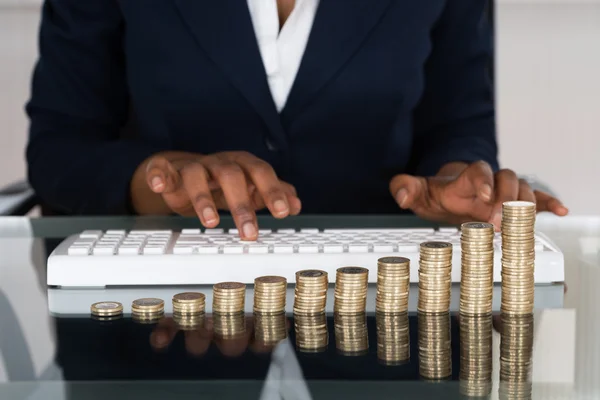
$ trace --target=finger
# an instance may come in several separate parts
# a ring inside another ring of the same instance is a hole
[[[206,169],[200,163],[194,162],[186,165],[180,171],[180,175],[185,189],[188,195],[192,205],[196,213],[204,226],[208,228],[213,228],[219,224],[219,218],[211,192],[208,185],[208,175]]]
[[[256,187],[263,199],[265,204],[273,216],[277,218],[283,218],[289,215],[290,207],[285,192],[283,191],[281,183],[272,167],[264,161],[257,158],[252,155],[244,153],[244,155],[238,157],[237,160],[239,164],[249,177]]]
[[[156,156],[149,161],[146,170],[146,181],[151,190],[156,193],[170,193],[176,191],[180,185],[180,179],[179,174],[171,162],[164,157],[160,156]]]
[[[245,240],[257,240],[258,230],[255,211],[252,206],[247,187],[247,183],[244,172],[239,165],[226,160],[216,159],[211,159],[205,165],[213,177],[218,181],[226,201],[228,207],[232,215],[241,238]]]
[[[404,174],[400,174],[393,178],[390,183],[390,192],[398,204],[402,209],[412,209],[420,205],[420,204],[428,202],[427,196],[425,194],[427,183],[424,178],[416,177]]]
[[[150,337],[150,343],[152,347],[156,350],[162,350],[167,348],[171,343],[178,332],[178,328],[176,324],[172,318],[162,318],[158,323],[155,329],[152,333]]]
[[[559,200],[548,194],[544,192],[535,190],[534,193],[536,198],[537,208],[537,212],[544,211],[549,211],[559,216],[566,216],[569,212],[568,208],[563,205]]]
[[[290,215],[297,215],[300,213],[302,205],[300,200],[298,197],[297,192],[294,186],[286,182],[281,182],[284,191],[286,192],[288,203],[290,206]]]
[[[184,337],[185,347],[188,353],[194,356],[199,357],[204,355],[208,350],[210,346],[212,339],[211,332],[203,328],[198,329],[190,331],[184,331]]]
[[[486,161],[478,161],[469,165],[459,176],[455,183],[457,190],[466,197],[470,195],[477,197],[486,203],[491,203],[493,200],[494,182],[494,175],[491,167]]]
[[[527,182],[527,181],[523,179],[519,179],[519,189],[518,200],[526,201],[536,203],[536,197],[533,190]]]
[[[493,224],[496,229],[500,229],[501,222],[502,206],[504,202],[517,200],[519,193],[519,180],[516,174],[511,170],[507,169],[503,169],[496,174],[495,181],[494,205],[491,213],[489,222]]]

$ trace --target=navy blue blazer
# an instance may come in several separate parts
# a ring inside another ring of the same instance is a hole
[[[492,50],[492,38],[485,0],[321,0],[303,60],[285,108],[279,114],[273,102],[245,0],[45,0],[40,31],[40,57],[35,70],[27,110],[31,123],[27,155],[30,182],[43,202],[60,211],[75,214],[120,214],[129,212],[129,182],[136,167],[151,154],[168,149],[205,153],[245,149],[271,164],[282,179],[296,186],[306,213],[391,213],[399,211],[388,189],[389,180],[398,172],[432,176],[447,162],[486,160],[497,169],[493,93],[489,70]]]

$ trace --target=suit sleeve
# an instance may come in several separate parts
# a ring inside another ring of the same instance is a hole
[[[489,17],[489,2],[485,0],[447,0],[445,7],[431,34],[432,50],[425,67],[425,86],[423,96],[415,111],[413,120],[414,138],[411,164],[415,174],[425,176],[435,175],[442,166],[450,162],[460,161],[469,163],[480,160],[488,161],[494,170],[498,169],[493,86],[490,68],[493,64],[492,29]]]
[[[119,139],[120,131],[127,121],[129,104],[123,48],[123,23],[120,10],[115,0],[46,0],[43,6],[39,40],[39,59],[34,71],[31,96],[26,108],[30,121],[29,141],[26,152],[29,180],[42,202],[58,211],[70,214],[123,214],[129,212],[129,184],[134,171],[143,160],[159,150],[158,146],[134,140]]]

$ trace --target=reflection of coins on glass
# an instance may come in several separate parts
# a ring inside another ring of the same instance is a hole
[[[366,314],[363,312],[354,314],[344,314],[334,313],[334,323],[336,348],[340,354],[347,356],[359,356],[367,354],[369,346]]]
[[[418,338],[419,360],[419,373],[424,379],[437,380],[446,379],[452,375],[452,367],[450,318],[449,313],[428,313],[418,312]]]
[[[328,346],[329,340],[327,321],[325,313],[320,313],[311,315],[299,314],[294,314],[294,324],[296,336],[296,346],[300,352],[305,352],[316,353],[325,351]]]
[[[237,313],[213,314],[214,332],[217,339],[230,339],[242,336],[246,333],[246,318],[243,312]]]
[[[377,355],[380,363],[391,366],[405,364],[410,360],[410,343],[409,322],[408,313],[394,313],[376,312],[377,341]]]
[[[185,313],[173,312],[173,319],[179,329],[185,331],[190,331],[199,329],[204,326],[205,318],[205,313]]]
[[[262,351],[266,351],[272,349],[281,341],[287,337],[287,319],[285,313],[281,312],[276,314],[254,313],[254,338],[256,347]]]
[[[118,315],[123,313],[123,307],[121,303],[112,301],[105,301],[103,302],[99,302],[92,304],[90,308],[92,315],[99,316],[113,316]]]

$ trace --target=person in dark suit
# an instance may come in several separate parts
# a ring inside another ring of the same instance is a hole
[[[30,182],[44,203],[58,211],[71,214],[170,214],[197,215],[204,227],[218,226],[220,209],[230,210],[243,239],[257,238],[256,212],[265,208],[277,218],[303,213],[392,213],[407,209],[426,219],[449,222],[484,220],[499,223],[502,201],[519,199],[537,202],[539,210],[564,215],[568,212],[558,199],[532,189],[512,171],[498,167],[493,89],[489,71],[492,48],[487,1],[479,0],[150,0],[45,0],[40,31],[40,52],[27,109],[31,122],[27,155]]]

